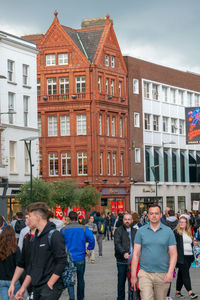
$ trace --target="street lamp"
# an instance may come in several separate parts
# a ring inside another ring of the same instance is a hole
[[[31,142],[36,139],[38,139],[38,137],[34,136],[36,137],[30,137],[22,139],[19,141],[24,141],[29,157],[30,167],[30,200],[31,204],[33,202],[32,187],[32,168],[34,165],[32,164],[31,151]]]
[[[159,164],[157,165],[151,166],[151,169],[154,176],[154,180],[156,185],[156,203],[158,203],[157,190],[157,185],[159,181],[157,179],[156,172],[156,168],[159,168],[160,165]]]

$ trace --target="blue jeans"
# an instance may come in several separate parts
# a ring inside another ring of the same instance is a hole
[[[128,271],[128,264],[121,264],[117,262],[118,278],[118,293],[117,300],[125,300],[125,285],[127,277]],[[130,293],[128,290],[128,297],[130,300]],[[130,284],[128,284],[129,288],[130,291]]]
[[[69,299],[70,300],[75,300],[74,286],[70,286],[66,289],[68,289]]]
[[[74,263],[77,269],[77,300],[83,300],[84,298],[85,283],[84,279],[85,267],[85,259],[80,261],[75,261]]]
[[[10,298],[8,296],[8,291],[11,281],[1,280],[0,281],[0,290],[1,300],[10,300]],[[20,284],[18,280],[17,283],[15,285],[15,289],[14,293],[15,295],[20,288]]]

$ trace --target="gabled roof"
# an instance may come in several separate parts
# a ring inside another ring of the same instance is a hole
[[[91,63],[92,63],[98,46],[104,29],[100,29],[90,30],[92,29],[86,30],[74,30],[68,27],[64,26],[62,26],[65,31],[75,43],[77,46],[88,59],[90,62]]]
[[[31,34],[33,35],[28,35],[20,37],[23,38],[21,39],[27,40],[37,45],[44,36],[44,34]]]

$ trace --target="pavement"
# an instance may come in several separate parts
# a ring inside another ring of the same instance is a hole
[[[99,257],[97,253],[97,249],[95,249],[96,253],[96,259],[95,264],[87,263],[85,277],[85,300],[116,300],[117,296],[117,275],[116,262],[114,256],[114,248],[113,241],[103,240],[103,256]],[[193,291],[200,295],[200,268],[198,269],[191,268],[190,270]],[[175,288],[176,280],[174,279],[172,284],[171,295],[172,299],[178,299],[174,297],[175,293]],[[64,291],[60,300],[68,300],[68,292]],[[182,289],[182,294],[187,295],[185,288]],[[128,300],[128,296],[126,294],[126,300]],[[190,299],[189,297],[185,297],[185,299]]]

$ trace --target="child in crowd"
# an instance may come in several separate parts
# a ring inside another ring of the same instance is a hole
[[[194,240],[193,245],[194,243],[193,249],[194,257],[194,261],[191,266],[191,267],[195,268],[199,268],[200,266],[200,242],[196,240]]]

